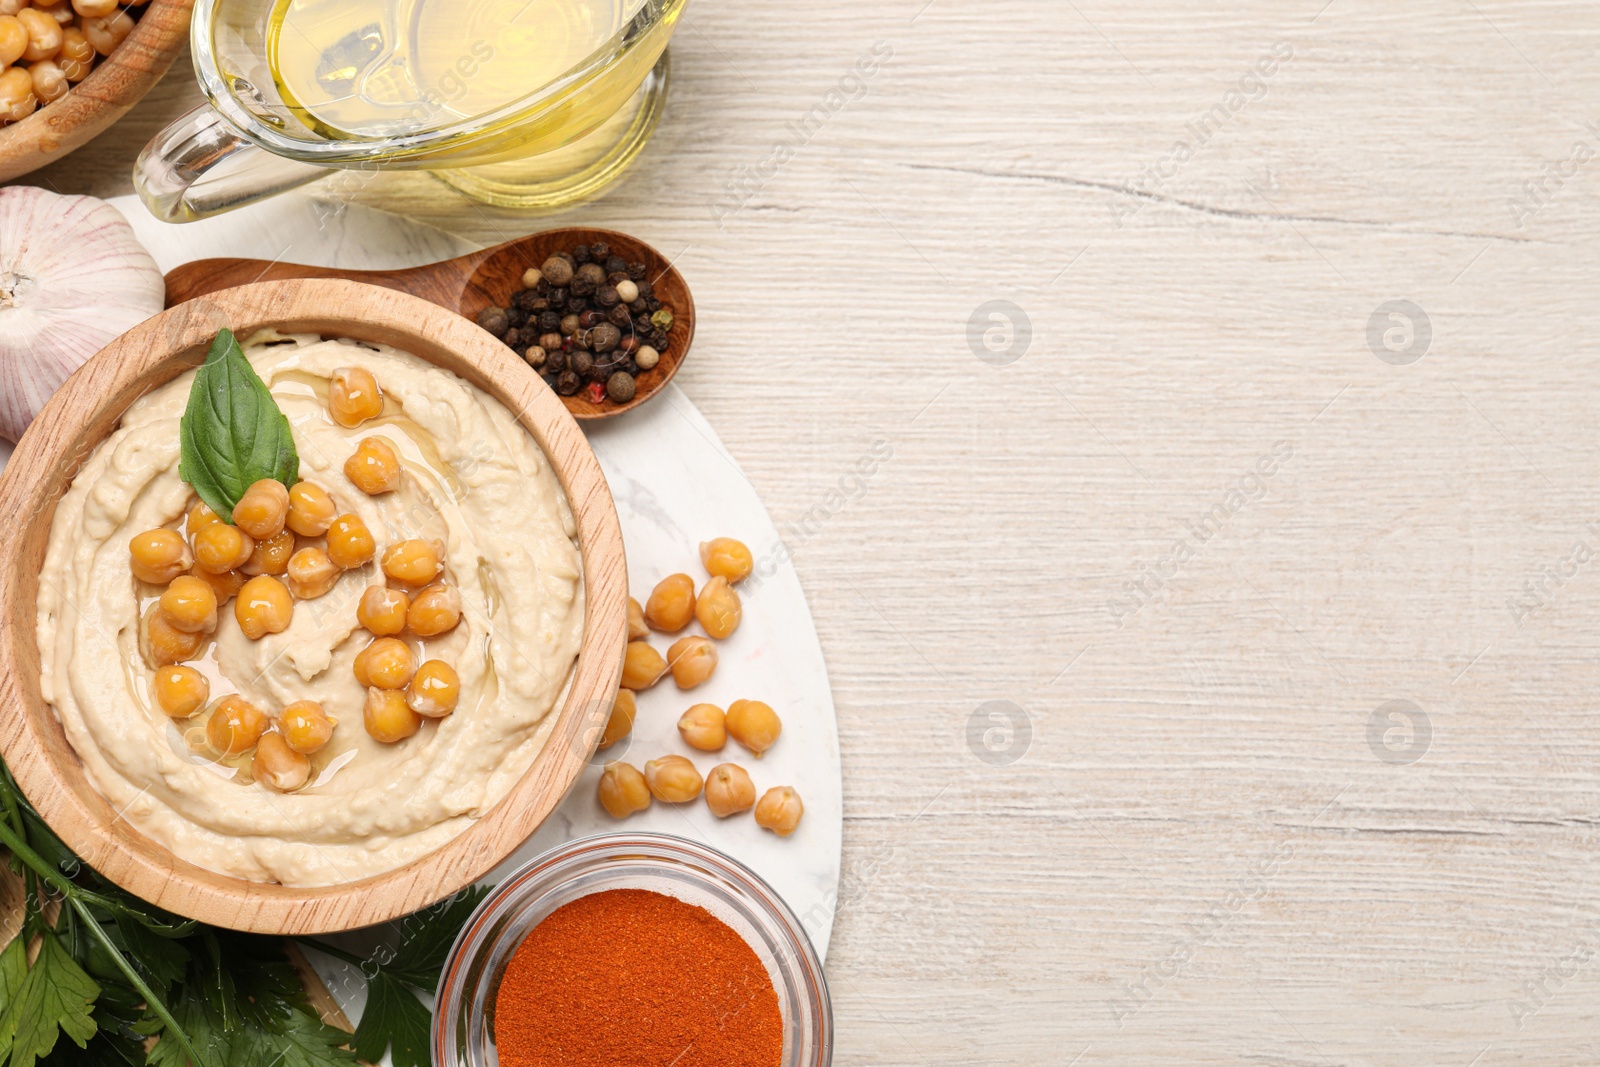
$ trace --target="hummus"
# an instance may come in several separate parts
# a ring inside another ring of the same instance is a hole
[[[372,638],[355,620],[360,593],[384,580],[376,562],[344,573],[331,593],[295,603],[291,625],[254,642],[241,633],[230,606],[219,610],[215,641],[194,665],[210,678],[211,701],[236,692],[272,716],[294,700],[316,700],[339,722],[330,743],[314,756],[310,784],[287,795],[248,780],[248,763],[220,761],[204,746],[204,714],[174,722],[152,700],[153,669],[140,652],[140,617],[160,590],[137,582],[129,571],[129,540],[155,527],[177,527],[196,498],[179,476],[179,423],[195,375],[191,371],[138,400],[84,464],[55,512],[40,583],[38,621],[43,687],[92,783],[123,818],[185,860],[227,875],[303,887],[345,883],[404,865],[442,846],[490,809],[528,769],[549,735],[576,658],[583,624],[584,596],[574,516],[545,455],[507,409],[470,383],[403,351],[365,343],[266,333],[250,338],[243,350],[291,423],[303,478],[328,489],[340,511],[358,514],[377,540],[376,560],[390,543],[416,537],[443,541],[448,580],[463,594],[462,623],[423,644],[420,660],[439,657],[454,666],[462,682],[458,710],[398,744],[380,744],[362,729],[364,690],[353,677],[352,661]],[[387,397],[384,415],[348,430],[326,413],[327,379],[345,365],[374,373]],[[360,438],[382,436],[400,456],[405,474],[394,492],[368,497],[346,480],[341,467]]]

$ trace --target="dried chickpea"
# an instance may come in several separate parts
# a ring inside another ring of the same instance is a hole
[[[295,552],[286,563],[285,576],[290,590],[295,597],[304,600],[315,599],[324,595],[334,587],[343,571],[334,564],[323,550],[315,547],[308,547]]]
[[[86,18],[100,18],[110,15],[118,9],[118,0],[72,0],[71,7],[77,14]]]
[[[205,677],[192,667],[177,665],[168,665],[156,669],[153,688],[156,703],[166,715],[175,719],[183,719],[193,716],[209,699],[209,683]]]
[[[614,700],[613,706],[598,745],[600,749],[608,748],[630,734],[637,716],[637,700],[633,691],[626,689],[619,689]]]
[[[666,576],[653,590],[643,609],[644,619],[651,628],[659,632],[675,633],[688,625],[694,615],[694,591],[693,580],[686,573]]]
[[[361,625],[376,636],[390,636],[400,634],[406,627],[409,602],[407,595],[403,591],[393,590],[381,585],[369,586],[363,593],[357,608],[357,618]]]
[[[252,537],[258,539],[273,538],[283,531],[287,517],[289,504],[289,491],[283,484],[275,479],[267,478],[251,483],[231,512],[234,524]]]
[[[29,63],[52,58],[59,52],[63,39],[62,25],[47,13],[36,8],[23,8],[15,17],[22,23],[28,34],[28,43],[21,57]]]
[[[288,490],[288,512],[285,525],[295,533],[305,537],[320,536],[326,532],[337,516],[336,508],[329,493],[317,484],[301,480]]]
[[[193,506],[188,513],[185,523],[185,529],[188,536],[192,538],[203,527],[222,521],[215,511],[201,500]]]
[[[437,578],[445,568],[441,559],[442,547],[438,543],[420,539],[410,539],[390,545],[381,556],[381,569],[389,577],[404,584],[415,586],[425,585]]]
[[[65,0],[49,3],[34,0],[33,7],[48,15],[63,27],[74,24],[78,17],[70,3]]]
[[[635,598],[629,596],[627,614],[628,636],[629,640],[637,640],[648,636],[649,630],[644,618],[643,608]]]
[[[188,575],[181,575],[173,579],[158,601],[161,614],[172,627],[186,633],[208,633],[215,629],[217,618],[217,597],[212,587],[204,580]]]
[[[363,686],[389,690],[402,690],[411,681],[416,671],[415,658],[410,647],[404,641],[391,637],[381,637],[374,640],[355,657],[353,668],[356,679]]]
[[[703,786],[703,780],[699,772],[687,758],[679,755],[668,755],[646,763],[644,769],[645,780],[652,796],[665,803],[686,803],[700,796]]]
[[[307,756],[293,749],[282,735],[274,732],[266,734],[259,739],[252,762],[252,774],[256,780],[277,791],[288,792],[301,788],[309,779],[311,764]]]
[[[119,11],[115,16],[85,19],[82,24],[83,33],[96,52],[103,56],[111,54],[123,41],[134,28],[134,20],[124,11]]]
[[[268,575],[261,575],[252,578],[241,588],[234,601],[235,618],[246,637],[253,641],[269,634],[279,633],[288,628],[292,620],[293,604],[290,592],[278,578]]]
[[[330,381],[328,405],[330,415],[339,426],[353,428],[381,414],[383,407],[383,397],[375,377],[364,368],[344,367],[333,370]]]
[[[187,548],[178,532],[167,529],[155,529],[138,534],[130,540],[130,565],[135,578],[153,584],[165,584],[183,573],[189,566]]]
[[[190,569],[189,574],[207,583],[212,589],[220,606],[234,597],[246,582],[247,577],[235,569],[215,574],[197,565]]]
[[[392,447],[380,437],[367,437],[358,442],[356,449],[346,461],[343,468],[347,478],[363,492],[369,495],[378,495],[393,490],[398,484],[401,473],[400,460]]]
[[[371,737],[382,743],[394,743],[413,736],[420,728],[423,719],[408,706],[404,692],[369,686],[363,712],[364,726]]]
[[[246,533],[235,526],[219,521],[201,527],[194,535],[194,555],[196,563],[204,569],[217,574],[240,568],[249,560],[254,550],[254,540]]]
[[[717,751],[725,746],[727,735],[725,714],[721,708],[709,703],[701,703],[690,707],[680,718],[677,727],[686,745],[701,751]]]
[[[739,625],[742,617],[742,607],[739,596],[723,577],[714,577],[707,582],[698,595],[695,605],[695,616],[710,637],[721,640],[730,637]]]
[[[29,43],[28,30],[12,11],[0,15],[0,68],[8,67],[20,60]]]
[[[230,695],[221,700],[211,714],[206,725],[207,738],[214,750],[228,756],[237,756],[256,746],[268,726],[268,718],[261,710],[240,696]]]
[[[207,635],[201,633],[191,633],[176,629],[167,620],[158,608],[152,608],[146,621],[145,634],[148,643],[151,661],[158,667],[177,663],[197,657]]]
[[[626,648],[624,666],[621,679],[621,687],[636,691],[652,687],[667,670],[666,660],[652,647],[644,641],[630,641]]]
[[[412,600],[407,613],[407,622],[413,633],[420,637],[433,637],[448,632],[459,623],[462,612],[462,597],[455,587],[439,583],[419,591]]]
[[[362,566],[372,559],[376,548],[375,539],[361,519],[352,513],[337,516],[327,531],[327,554],[334,564],[344,570]]]
[[[277,727],[288,747],[296,753],[311,755],[323,748],[331,738],[337,722],[328,716],[320,703],[309,700],[299,700],[286,706],[278,718]]]
[[[70,83],[74,84],[84,79],[91,71],[96,53],[81,30],[75,26],[65,26],[63,30],[63,44],[55,59]]]
[[[250,556],[239,569],[242,573],[252,576],[263,574],[278,575],[284,574],[295,551],[295,535],[290,531],[284,530],[274,536],[257,540]]]
[[[450,715],[456,708],[460,694],[460,680],[455,670],[448,663],[435,659],[424,662],[417,670],[406,690],[407,703],[417,714],[430,718],[439,718]]]
[[[0,74],[0,123],[19,121],[36,111],[38,100],[32,90],[32,80],[27,70],[21,67],[13,67]]]
[[[804,806],[798,793],[790,786],[770,788],[756,804],[754,817],[757,824],[781,837],[787,837],[797,828],[804,812]]]
[[[607,764],[600,778],[598,789],[599,802],[609,815],[618,820],[651,807],[651,796],[644,775],[632,765],[618,761],[614,761]]]
[[[28,70],[32,82],[34,95],[43,103],[50,103],[63,97],[70,88],[70,83],[64,71],[55,60],[41,60],[29,65]]]
[[[677,687],[684,690],[695,688],[710,678],[717,664],[718,654],[714,645],[708,638],[692,636],[679,639],[669,649],[666,657]]]
[[[736,583],[749,575],[754,567],[750,550],[741,542],[733,538],[720,537],[701,544],[699,550],[702,564],[712,576],[722,578],[731,583]]]
[[[726,723],[728,734],[758,759],[777,742],[782,730],[781,719],[771,706],[761,701],[747,700],[735,700],[728,708]]]
[[[724,818],[749,810],[756,802],[755,787],[748,773],[740,765],[725,763],[713,768],[707,775],[704,790],[707,806],[717,818]]]

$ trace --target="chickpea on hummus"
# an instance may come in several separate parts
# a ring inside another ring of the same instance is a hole
[[[288,423],[288,473],[254,481],[225,515],[207,505],[180,473],[180,428],[197,374],[191,371],[137,401],[84,464],[55,512],[40,583],[38,629],[43,689],[94,785],[123,817],[186,861],[234,876],[304,888],[350,882],[404,865],[442,846],[487,812],[529,768],[546,741],[576,660],[583,625],[584,593],[573,512],[544,454],[508,410],[475,386],[408,353],[384,346],[268,332],[249,338],[242,352]]]

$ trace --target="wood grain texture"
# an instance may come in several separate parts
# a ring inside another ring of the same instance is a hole
[[[123,43],[98,63],[89,75],[60,99],[45,106],[23,120],[0,128],[0,181],[27,174],[85,145],[127,113],[163,76],[186,47],[193,0],[151,0],[138,14],[138,22]]]
[[[754,0],[691,4],[674,44],[674,97],[642,164],[604,199],[536,221],[472,205],[422,174],[328,183],[328,194],[416,216],[492,244],[552,224],[600,224],[639,235],[674,257],[699,301],[696,356],[678,377],[779,520],[811,602],[834,681],[846,778],[845,879],[829,960],[843,1065],[1282,1064],[1591,1064],[1600,1053],[1600,728],[1600,567],[1591,561],[1556,583],[1577,540],[1600,553],[1600,442],[1596,435],[1600,206],[1593,163],[1552,181],[1596,116],[1600,22],[1576,0],[1342,0],[1210,2],[823,0],[791,19]],[[1296,453],[1136,614],[1107,610],[1281,440]],[[979,362],[968,345],[969,315],[992,298],[1015,301],[1031,318],[1031,347],[1009,367]],[[969,719],[988,700],[1012,700],[1031,716],[1031,747],[1009,767],[981,762],[967,745]],[[1414,300],[1433,326],[1428,354],[1408,367],[1381,362],[1367,340],[1370,316],[1391,299]],[[748,177],[881,39],[895,54],[774,173]],[[1385,763],[1367,741],[1374,710],[1402,698],[1429,715],[1431,741],[1417,763]],[[1294,50],[1180,167],[1168,155],[1280,39]],[[74,191],[125,192],[129,144],[74,176]],[[720,226],[707,204],[743,176],[755,194]],[[1545,605],[1519,621],[1506,604],[1543,581]]]
[[[571,414],[581,421],[610,418],[634,409],[658,393],[675,375],[692,347],[695,325],[694,299],[681,275],[658,250],[628,235],[592,227],[552,229],[447,260],[403,270],[343,271],[301,264],[249,259],[207,259],[182,265],[166,274],[166,302],[169,307],[201,295],[251,282],[303,278],[342,278],[406,292],[457,312],[473,321],[486,307],[507,307],[512,296],[522,288],[521,279],[526,270],[543,264],[550,256],[582,244],[606,243],[629,262],[643,262],[656,296],[675,314],[668,345],[655,368],[636,375],[636,396],[623,405],[607,400],[597,405],[581,395],[560,398]]]
[[[523,842],[563,798],[583,769],[608,715],[620,673],[626,630],[626,566],[615,509],[597,460],[566,410],[521,360],[460,316],[403,293],[344,281],[282,281],[230,289],[168,310],[128,332],[89,361],[54,395],[23,437],[0,478],[0,510],[31,518],[15,535],[0,541],[0,708],[0,748],[20,787],[65,843],[102,874],[143,898],[180,914],[234,929],[289,934],[353,929],[405,915],[471,884]],[[245,336],[267,326],[391,344],[458,374],[503,403],[539,443],[566,494],[577,522],[586,593],[584,631],[572,680],[547,742],[525,775],[495,807],[443,848],[395,871],[339,886],[299,890],[223,876],[183,861],[133,828],[89,784],[56,716],[40,695],[36,619],[38,581],[55,506],[83,462],[134,399],[203,361],[208,343],[223,325]]]

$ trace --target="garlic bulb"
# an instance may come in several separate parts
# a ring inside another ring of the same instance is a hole
[[[62,196],[33,186],[0,187],[0,436],[15,442],[48,399],[73,371],[117,336],[163,309],[165,295],[163,275],[125,219],[107,203],[88,196]]]

